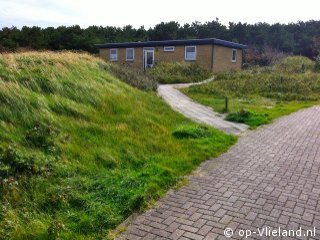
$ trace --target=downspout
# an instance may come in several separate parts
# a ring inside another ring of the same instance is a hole
[[[212,44],[212,53],[211,66],[211,72],[213,72],[214,68],[213,64],[214,66],[214,44]]]

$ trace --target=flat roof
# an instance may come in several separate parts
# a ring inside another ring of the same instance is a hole
[[[239,49],[243,49],[247,48],[247,45],[245,45],[229,41],[213,38],[207,38],[203,39],[199,39],[177,40],[155,41],[134,42],[112,43],[99,44],[95,44],[96,47],[101,48],[119,48],[140,47],[148,47],[167,46],[190,45],[200,45],[211,44],[223,46],[233,48]]]

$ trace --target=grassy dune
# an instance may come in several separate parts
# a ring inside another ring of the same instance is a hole
[[[216,111],[221,112],[225,112],[225,97],[229,97],[229,112],[227,119],[232,121],[243,122],[254,128],[262,124],[270,123],[274,119],[281,116],[319,103],[320,97],[320,74],[315,71],[315,63],[307,58],[303,57],[289,57],[280,61],[269,67],[254,67],[250,69],[237,72],[230,72],[218,74],[213,82],[204,85],[194,86],[183,90],[186,94],[195,100],[212,107]]]
[[[103,61],[86,54],[66,52],[57,53],[47,52],[16,54],[1,54],[0,59],[0,239],[98,239],[107,238],[108,230],[115,227],[134,211],[144,209],[162,195],[202,161],[211,156],[216,156],[225,151],[236,141],[235,137],[229,136],[213,129],[195,124],[174,112],[157,97],[154,92],[142,92],[118,80],[107,71],[108,67]]]

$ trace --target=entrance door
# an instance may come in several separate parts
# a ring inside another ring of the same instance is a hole
[[[144,52],[144,69],[152,68],[154,65],[154,49],[145,49]]]

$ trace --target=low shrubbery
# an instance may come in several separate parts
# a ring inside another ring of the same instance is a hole
[[[275,62],[271,67],[273,68],[274,72],[277,72],[285,74],[297,74],[302,73],[311,72],[314,70],[315,62],[306,57],[298,56],[290,56],[292,57],[287,57],[278,61]]]
[[[203,86],[194,86],[189,89],[191,91],[211,94],[217,96],[232,96],[241,97],[251,95],[257,95],[274,98],[280,100],[316,100],[320,99],[320,75],[312,71],[316,63],[304,57],[289,57],[279,62],[274,65],[269,67],[254,67],[247,70],[236,72],[226,72],[218,74],[213,82],[210,83]]]
[[[268,114],[258,114],[254,112],[251,112],[247,110],[243,109],[240,110],[235,112],[230,113],[226,116],[226,120],[242,123],[244,123],[254,128],[260,125],[268,123],[271,121]]]
[[[135,68],[131,66],[114,64],[110,63],[104,63],[100,65],[101,68],[109,71],[118,78],[122,80],[128,84],[139,89],[144,90],[156,90],[158,83],[164,84],[175,83],[184,83],[197,82],[202,81],[209,78],[212,74],[198,65],[193,63],[161,63],[157,64],[154,68],[149,69],[145,71]]]
[[[277,61],[272,65],[267,67],[251,67],[245,70],[234,72],[225,72],[217,74],[214,81],[203,85],[195,86],[182,90],[189,96],[202,103],[213,107],[216,111],[223,112],[224,104],[224,98],[229,96],[230,113],[227,117],[228,120],[246,123],[253,127],[270,122],[272,119],[299,109],[305,107],[309,106],[320,100],[320,74],[316,72],[317,67],[317,63],[307,58],[299,56],[289,57]],[[241,109],[248,109],[248,112],[242,112]]]
[[[100,65],[101,68],[105,69],[110,72],[119,79],[134,87],[135,87],[141,90],[156,90],[157,88],[157,82],[152,76],[146,75],[144,71],[142,70],[137,69],[131,66],[121,65],[109,63],[108,64],[102,63]]]
[[[147,70],[147,75],[155,79],[157,82],[165,84],[174,83],[182,83],[197,82],[202,81],[209,78],[212,74],[212,73],[204,69],[198,65],[194,63],[164,63],[166,62],[157,64],[154,68]]]

